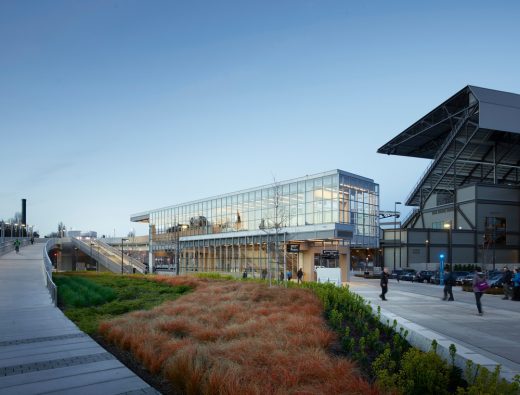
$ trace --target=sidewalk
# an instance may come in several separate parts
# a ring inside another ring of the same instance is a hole
[[[22,248],[19,255],[13,252],[0,256],[0,346],[0,391],[1,395],[14,394],[63,394],[88,395],[97,393],[105,395],[116,394],[158,394],[156,390],[151,387],[80,330],[53,305],[45,283],[43,259],[44,244],[36,244]]]
[[[448,347],[453,343],[457,349],[456,364],[463,369],[468,359],[491,370],[498,364],[502,365],[501,371],[504,378],[511,381],[516,374],[520,374],[520,342],[518,338],[520,331],[520,302],[502,300],[502,295],[483,295],[482,300],[484,315],[478,317],[474,293],[461,291],[461,287],[454,287],[454,302],[441,301],[444,287],[437,285],[390,280],[387,301],[383,301],[378,297],[381,292],[378,280],[352,277],[348,285],[352,291],[362,296],[376,308],[381,307],[382,321],[392,324],[394,320],[409,332],[407,339],[415,346],[428,351],[434,338],[439,344],[438,351],[445,358],[449,357]]]

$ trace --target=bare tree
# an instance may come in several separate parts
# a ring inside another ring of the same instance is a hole
[[[58,225],[58,237],[62,238],[63,237],[65,236],[66,227],[65,226],[61,221]]]
[[[273,197],[272,202],[273,214],[273,218],[269,219],[262,219],[259,228],[269,235],[274,231],[275,238],[274,242],[275,246],[275,251],[276,273],[279,273],[280,261],[280,248],[284,248],[285,242],[280,247],[280,236],[282,233],[282,229],[286,226],[287,216],[285,209],[281,202],[282,192],[281,187],[274,176],[273,188]],[[286,260],[284,254],[283,269],[283,280],[287,285],[287,279]],[[272,271],[271,268],[269,268],[270,275]],[[271,274],[269,280],[271,286]],[[284,234],[284,242],[285,240],[285,231]]]

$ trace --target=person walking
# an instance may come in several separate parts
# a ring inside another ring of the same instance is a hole
[[[455,285],[455,278],[454,273],[450,271],[448,267],[447,266],[444,270],[444,288],[443,290],[444,296],[442,300],[454,301],[454,299],[452,289],[453,285]],[[449,300],[448,297],[448,293],[449,295]]]
[[[385,296],[388,291],[388,280],[389,276],[388,272],[388,268],[385,267],[382,272],[381,275],[380,285],[382,290],[382,293],[379,295],[382,300],[385,301],[387,300]]]
[[[519,301],[520,299],[520,268],[515,268],[515,273],[512,280],[513,282],[513,296],[512,300]]]
[[[473,291],[475,295],[476,303],[478,311],[478,315],[482,316],[483,315],[483,311],[481,301],[481,299],[485,289],[483,289],[482,285],[485,281],[485,278],[484,273],[482,273],[480,268],[478,266],[475,270],[475,273],[473,279]]]
[[[297,272],[297,280],[298,284],[302,283],[303,275],[304,274],[302,269],[301,266]]]
[[[508,300],[509,298],[513,299],[512,290],[513,292],[512,283],[511,285],[512,281],[513,273],[509,269],[507,266],[503,268],[502,283],[504,295],[503,300]]]
[[[13,244],[15,248],[16,253],[18,254],[19,252],[20,247],[20,243],[19,239],[16,239]]]

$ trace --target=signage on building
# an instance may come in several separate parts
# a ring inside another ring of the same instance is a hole
[[[339,251],[337,250],[322,250],[322,256],[325,257],[330,257],[332,258],[339,257]]]
[[[300,245],[298,244],[287,244],[287,252],[292,253],[296,253],[300,252]]]

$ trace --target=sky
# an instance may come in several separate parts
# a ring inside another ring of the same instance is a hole
[[[376,150],[467,84],[520,93],[520,3],[515,1],[320,1],[302,0],[220,1],[0,0],[0,134],[2,166],[0,189],[0,219],[8,219],[21,210],[21,198],[27,199],[27,222],[43,235],[56,231],[60,221],[69,229],[98,231],[98,235],[125,236],[133,229],[138,236],[148,233],[145,225],[129,222],[132,214],[340,168],[372,179],[380,185],[380,210],[393,210],[395,201],[404,201],[428,165],[429,160],[377,154]]]

